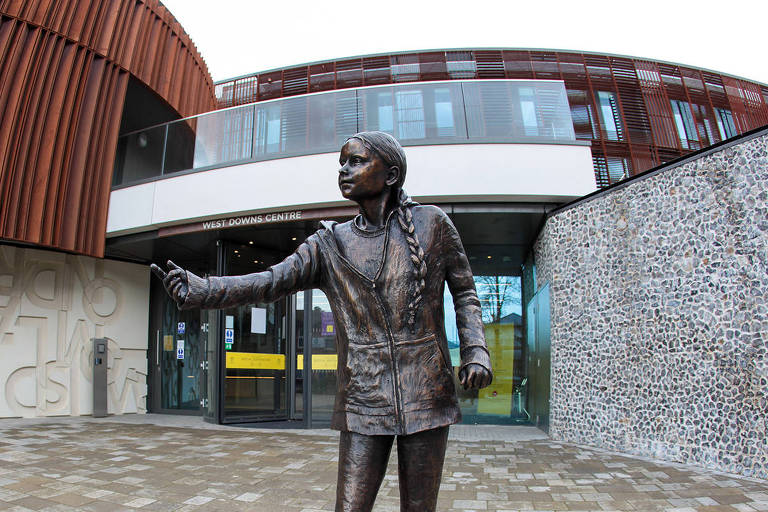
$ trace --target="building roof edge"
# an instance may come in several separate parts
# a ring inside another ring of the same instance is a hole
[[[299,67],[353,59],[435,52],[458,51],[516,51],[573,53],[611,57],[626,58],[685,67],[729,77],[768,87],[768,83],[761,82],[756,80],[708,68],[677,62],[656,59],[648,57],[572,49],[552,48],[506,47],[458,47],[456,48],[440,48],[405,50],[392,52],[386,52],[345,56],[334,58],[299,63],[262,70],[244,74],[225,79],[214,81],[214,86],[261,74]]]

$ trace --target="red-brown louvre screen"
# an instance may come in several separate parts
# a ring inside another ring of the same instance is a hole
[[[308,69],[310,92],[380,84],[459,79],[522,79],[561,80],[565,82],[577,139],[591,141],[598,185],[608,185],[623,176],[635,174],[696,149],[768,123],[768,88],[759,84],[683,66],[626,57],[575,52],[517,49],[462,49],[377,55],[294,67],[273,73],[280,75],[296,72],[300,68]],[[222,92],[220,106],[232,106],[231,95]],[[255,101],[277,97],[278,92],[263,95],[248,99]],[[222,91],[242,78],[218,85]],[[287,96],[296,94],[292,88]]]
[[[173,17],[157,0],[89,0],[0,0],[0,238],[26,242],[94,256],[103,256],[109,196],[116,144],[128,81],[132,74],[161,96],[181,115],[192,115],[216,107],[213,85],[204,63],[189,39]]]

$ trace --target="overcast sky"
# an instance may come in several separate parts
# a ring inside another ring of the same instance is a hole
[[[336,1],[200,0],[162,0],[192,38],[204,58],[215,81],[278,67],[350,56],[411,50],[475,47],[509,47],[577,50],[626,55],[673,62],[715,70],[768,84],[767,0],[613,0],[439,1],[422,0]]]

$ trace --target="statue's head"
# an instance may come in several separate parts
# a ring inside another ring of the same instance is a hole
[[[348,140],[353,139],[357,139],[361,141],[365,147],[377,154],[388,167],[396,166],[399,170],[399,176],[397,182],[393,187],[399,191],[402,187],[405,180],[407,165],[405,153],[399,142],[391,135],[385,132],[377,131],[370,131],[366,132],[360,132],[351,136]]]

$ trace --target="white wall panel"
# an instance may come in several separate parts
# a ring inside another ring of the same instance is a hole
[[[108,236],[113,236],[191,222],[228,216],[293,208],[317,208],[345,204],[337,188],[338,153],[329,153],[251,163],[187,174],[114,191],[111,196]],[[469,144],[407,147],[408,169],[406,188],[413,197],[435,202],[496,201],[539,202],[543,201],[566,202],[596,190],[590,148],[582,145],[517,144]]]
[[[139,226],[151,225],[153,222],[152,217],[154,202],[155,183],[151,182],[121,189],[111,192],[107,226],[107,233],[121,231]]]

